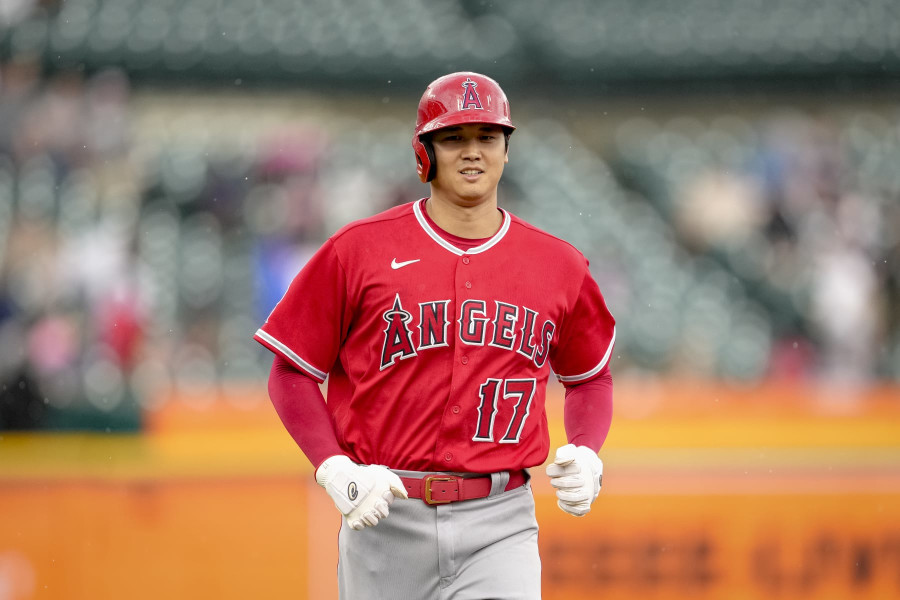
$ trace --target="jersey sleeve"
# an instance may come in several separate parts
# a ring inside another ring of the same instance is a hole
[[[585,270],[580,289],[572,310],[567,313],[561,327],[558,343],[551,351],[550,359],[551,365],[559,380],[566,386],[586,382],[597,376],[609,362],[615,341],[615,321],[608,309],[599,287],[585,265]]]
[[[276,355],[270,373],[268,384],[269,396],[280,419],[289,433],[316,469],[328,457],[343,453],[338,441],[333,418],[327,409],[325,400],[315,380],[295,368],[293,364]]]
[[[287,291],[253,338],[260,343],[318,381],[323,382],[337,358],[341,343],[348,329],[350,314],[345,273],[333,243],[329,239],[295,277]]]
[[[569,443],[576,445],[584,445],[596,451],[600,450],[607,437],[612,422],[613,400],[613,384],[608,363],[596,377],[584,383],[568,385],[565,393],[564,416],[564,426]]]

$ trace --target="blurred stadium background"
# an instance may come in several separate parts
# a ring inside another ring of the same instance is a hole
[[[892,0],[598,1],[376,0],[1,0],[0,5],[0,598],[329,598],[334,596],[336,517],[268,403],[264,385],[271,357],[250,339],[305,258],[345,222],[428,194],[415,176],[409,142],[418,98],[427,83],[445,72],[474,69],[495,77],[509,94],[516,124],[500,201],[512,212],[574,243],[586,254],[619,325],[615,357],[616,417],[606,448],[606,488],[590,517],[577,521],[558,512],[540,470],[536,478],[546,598],[897,598],[900,593],[900,4]],[[549,407],[555,442],[561,440],[561,390],[552,387]]]

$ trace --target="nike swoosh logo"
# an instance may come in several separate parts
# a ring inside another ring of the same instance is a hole
[[[415,259],[407,261],[401,262],[397,262],[396,259],[392,259],[391,265],[392,269],[396,270],[413,263],[419,262],[422,259]]]

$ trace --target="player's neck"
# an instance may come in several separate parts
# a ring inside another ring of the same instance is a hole
[[[425,204],[425,208],[432,221],[443,230],[451,234],[462,238],[473,239],[489,238],[495,234],[501,226],[503,221],[502,213],[498,210],[496,196],[491,200],[472,205],[458,204],[442,199],[438,196],[432,195]]]

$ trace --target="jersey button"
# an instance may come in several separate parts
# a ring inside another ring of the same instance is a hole
[[[449,462],[450,461],[451,461],[453,457],[452,453],[447,452],[444,456],[444,460]]]
[[[464,264],[468,265],[470,262],[470,258],[467,256],[463,256],[462,259],[463,264]]]
[[[467,364],[469,360],[467,356],[462,356],[460,360],[460,362],[464,365],[466,365]]]
[[[467,281],[465,282],[465,286],[467,289],[471,289],[472,285],[471,282]]]
[[[452,409],[451,409],[454,414],[459,414],[460,410],[461,410],[459,406],[453,406]]]

